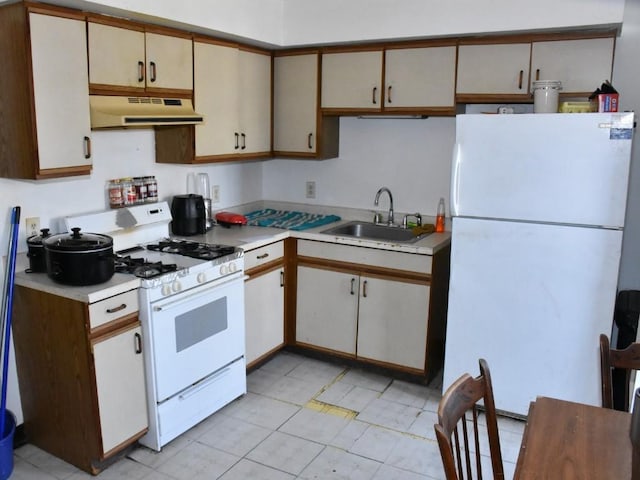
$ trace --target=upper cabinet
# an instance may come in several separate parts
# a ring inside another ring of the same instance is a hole
[[[518,102],[531,102],[532,82],[538,80],[558,80],[562,82],[562,95],[586,97],[606,80],[611,80],[615,42],[613,34],[600,38],[569,38],[557,35],[547,37],[531,37],[530,41],[512,44],[508,38],[504,38],[502,44],[490,39],[491,43],[477,43],[473,40],[466,41],[458,47],[458,72],[456,88],[456,101],[461,102],[511,101]],[[484,39],[477,42],[488,42]]]
[[[45,9],[20,3],[0,6],[0,49],[3,53],[4,72],[0,77],[0,102],[4,122],[0,122],[0,142],[2,153],[0,157],[0,176],[10,178],[39,179],[89,174],[92,168],[90,137],[90,127],[85,24],[83,15],[63,9]]]
[[[172,31],[168,33],[156,33],[152,31],[145,31],[145,27],[136,24],[116,25],[97,23],[93,17],[88,24],[89,78],[92,93],[115,92],[128,92],[135,94],[169,93],[175,95],[190,96],[193,85],[193,43],[189,35]]]
[[[456,66],[456,45],[446,45],[426,44],[410,48],[406,46],[388,47],[379,50],[326,53],[322,55],[322,111],[327,114],[390,113],[438,113],[453,114],[455,110],[454,90]]]
[[[273,145],[274,155],[279,156],[301,158],[323,158],[336,157],[338,153],[339,133],[338,117],[324,117],[320,114],[319,103],[320,56],[318,52],[300,54],[283,54],[274,58],[274,75],[273,98],[274,105],[273,124],[274,136]]]
[[[466,45],[459,45],[458,56],[458,73],[456,87],[456,92],[459,101],[464,95],[503,95],[516,96],[515,100],[523,100],[528,94],[530,51],[531,47],[530,43],[511,43],[509,44]]]
[[[531,80],[560,80],[562,84],[562,92],[582,94],[592,92],[606,80],[610,80],[613,66],[614,38],[600,38],[556,41],[536,42],[532,43],[531,66]]]
[[[430,109],[434,111],[440,109],[448,112],[455,110],[455,96],[456,46],[444,46],[440,47],[402,48],[387,49],[385,53],[385,84],[384,111],[400,111]]]
[[[326,112],[333,110],[380,111],[382,106],[382,76],[383,54],[382,50],[370,51],[326,53],[322,55],[322,87],[321,91],[322,109]]]

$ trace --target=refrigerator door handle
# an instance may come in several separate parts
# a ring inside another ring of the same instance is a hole
[[[452,216],[457,216],[459,212],[459,188],[460,174],[461,152],[461,144],[455,143],[453,151],[451,185],[451,199],[450,203],[451,213]]]

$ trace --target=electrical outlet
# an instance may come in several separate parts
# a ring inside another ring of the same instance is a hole
[[[40,221],[39,217],[29,217],[25,219],[26,233],[28,237],[40,234]]]
[[[307,181],[306,184],[306,198],[316,198],[316,185],[315,181]]]
[[[219,203],[220,201],[220,186],[218,185],[213,185],[212,190],[212,203]]]

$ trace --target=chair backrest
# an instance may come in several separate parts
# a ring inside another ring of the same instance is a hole
[[[447,389],[439,404],[438,413],[438,423],[434,425],[447,480],[482,479],[481,452],[480,445],[487,443],[479,441],[481,437],[488,438],[489,451],[493,476],[493,480],[504,480],[504,473],[490,372],[487,363],[484,359],[479,359],[480,376],[474,378],[467,373],[462,376]],[[485,413],[485,426],[479,416],[478,402],[483,401],[483,409]]]
[[[607,408],[629,411],[630,387],[629,389],[630,375],[633,370],[640,370],[640,343],[633,343],[623,350],[611,349],[608,337],[601,333],[600,338],[601,383],[602,387],[602,407]],[[618,406],[614,405],[613,379],[614,369],[622,373],[620,384],[624,384],[623,395],[622,400]]]

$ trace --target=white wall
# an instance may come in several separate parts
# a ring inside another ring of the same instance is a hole
[[[640,45],[640,2],[636,0],[627,0],[624,15],[624,24],[621,35],[616,41],[615,64],[613,79],[613,84],[620,93],[620,109],[640,112],[640,58],[637,53]],[[640,137],[636,128],[632,157],[631,173],[623,247],[619,286],[619,290],[640,289],[640,143]]]
[[[559,2],[555,0],[494,0],[490,1],[466,0],[404,0],[400,2],[396,0],[284,0],[284,45],[297,45],[384,39],[403,39],[426,36],[463,35],[472,33],[518,31],[620,23],[622,19],[624,0],[564,0]]]
[[[373,204],[376,191],[382,186],[387,186],[393,193],[395,210],[399,212],[417,212],[435,216],[437,204],[440,197],[445,197],[447,205],[449,196],[451,156],[455,135],[455,119],[450,117],[435,117],[417,120],[397,119],[360,119],[353,117],[342,117],[340,121],[340,158],[321,161],[277,160],[265,163],[263,169],[263,192],[265,199],[368,209],[376,209]],[[308,179],[316,182],[316,199],[312,200],[305,197],[305,183]],[[377,210],[388,208],[386,197]]]

